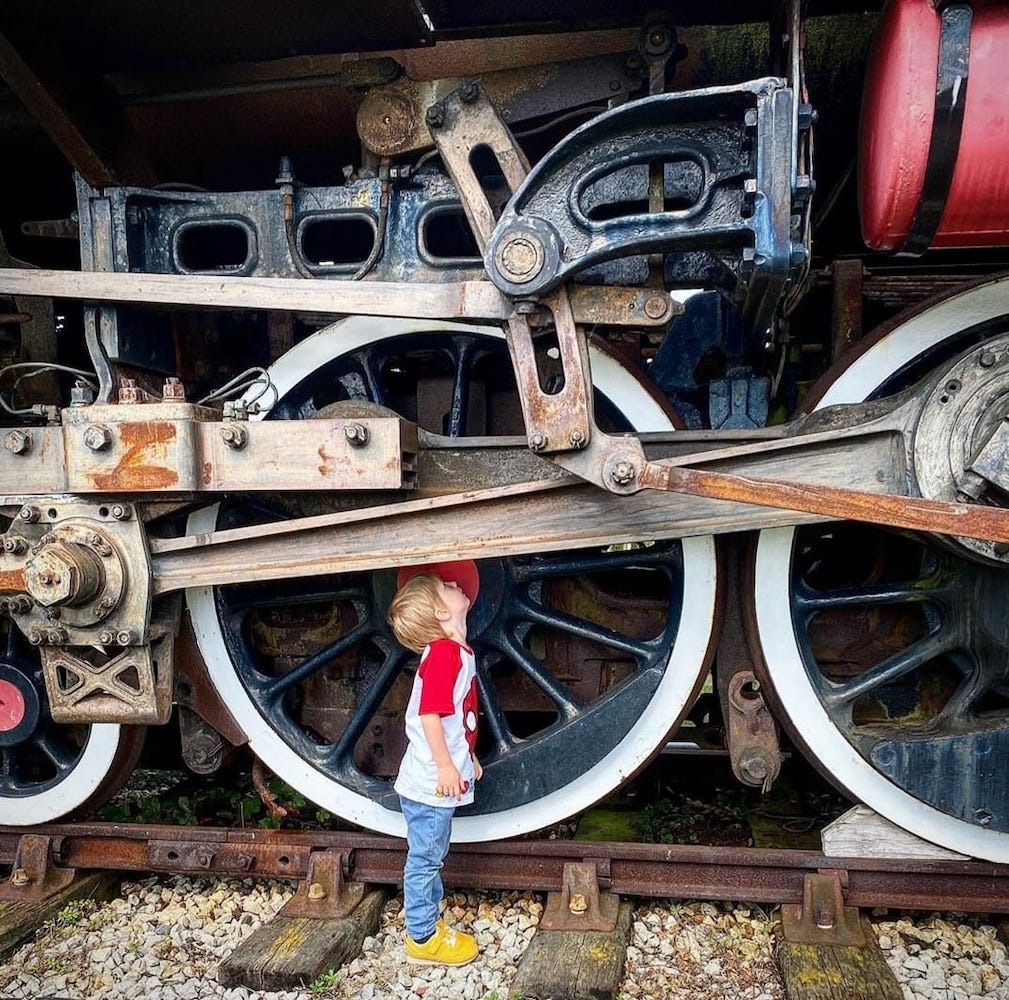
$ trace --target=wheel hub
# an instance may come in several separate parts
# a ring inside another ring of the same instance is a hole
[[[40,715],[40,703],[38,694],[30,678],[19,669],[10,664],[0,662],[0,747],[15,746],[23,742],[35,731]]]
[[[1009,411],[1009,336],[1004,335],[990,340],[960,356],[938,373],[926,395],[921,417],[915,430],[913,444],[913,468],[919,490],[924,497],[949,501],[984,502],[1009,505],[1009,483],[1006,479],[1007,442],[1003,439],[1008,428],[1005,418]],[[969,555],[1009,566],[1009,545],[958,536],[950,543]]]

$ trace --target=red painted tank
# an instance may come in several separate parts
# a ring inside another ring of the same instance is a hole
[[[859,204],[863,236],[868,246],[886,251],[902,247],[915,215],[925,175],[934,111],[941,18],[928,0],[890,0],[884,11],[869,59],[861,115],[859,162]],[[939,247],[1009,245],[1009,6],[1000,2],[974,0],[966,100],[960,146],[941,222],[930,246]]]

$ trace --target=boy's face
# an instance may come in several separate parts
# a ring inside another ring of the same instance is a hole
[[[445,607],[454,618],[458,613],[465,614],[470,605],[469,598],[455,581],[446,581],[439,579],[439,596]]]

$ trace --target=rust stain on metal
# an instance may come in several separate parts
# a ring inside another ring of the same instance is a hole
[[[0,570],[0,592],[22,592],[26,590],[26,586],[24,574],[24,567],[12,569]]]
[[[334,457],[327,453],[323,444],[317,450],[322,462],[318,467],[319,473],[324,477],[331,477],[335,475],[336,467],[336,461]]]
[[[178,484],[178,471],[167,464],[169,451],[177,437],[175,425],[167,421],[121,424],[118,429],[123,446],[123,453],[115,468],[106,473],[93,472],[91,478],[96,488],[104,490],[143,489],[164,489]]]
[[[209,486],[212,480],[213,472],[213,463],[209,461],[203,463],[202,472],[202,478],[203,484]]]
[[[868,494],[844,488],[801,484],[650,464],[638,482],[644,487],[664,489],[694,495],[824,515],[828,517],[886,524],[913,530],[963,536],[1009,543],[1009,512],[999,508],[880,493]]]

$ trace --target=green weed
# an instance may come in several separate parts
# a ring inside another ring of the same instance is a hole
[[[334,987],[338,984],[341,975],[338,970],[330,969],[320,974],[315,980],[310,983],[308,989],[313,994],[321,994]]]

